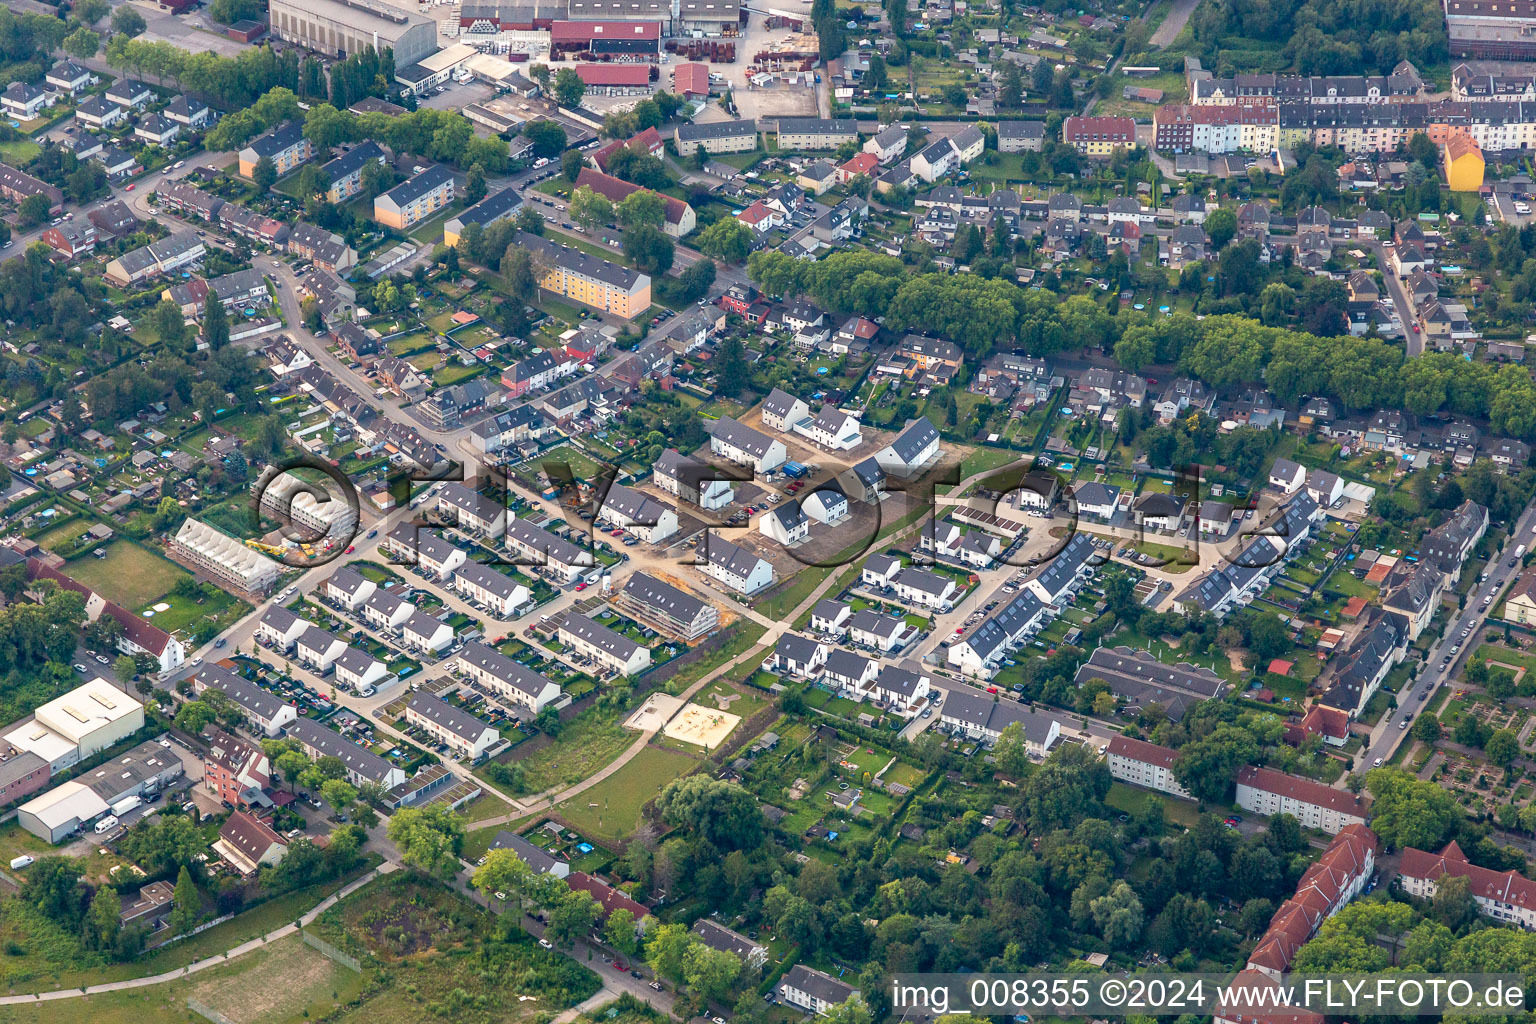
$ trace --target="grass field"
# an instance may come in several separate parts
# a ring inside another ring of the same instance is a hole
[[[6,1019],[44,1024],[74,1024],[85,1019],[95,1024],[143,1024],[147,1021],[169,1024],[206,1024],[206,1019],[188,1009],[189,997],[241,1024],[297,1024],[300,1020],[321,1018],[361,992],[362,976],[336,964],[292,937],[190,979],[145,988],[46,1002],[31,1006]]]
[[[169,592],[179,579],[190,574],[173,563],[126,539],[118,539],[108,546],[106,558],[86,557],[71,563],[70,574],[80,583],[95,590],[108,599],[136,612]]]
[[[540,468],[546,464],[566,463],[577,480],[586,481],[593,481],[601,471],[599,463],[570,444],[564,444],[539,455],[538,463]]]
[[[643,805],[657,794],[671,780],[685,773],[696,763],[695,759],[681,753],[647,747],[621,769],[607,779],[570,800],[558,805],[556,809],[582,831],[600,840],[616,841],[624,837],[639,824]]]
[[[596,711],[587,711],[564,727],[557,741],[518,762],[523,769],[528,792],[538,792],[551,787],[568,784],[588,776],[617,757],[639,735],[624,729],[618,718],[604,715]]]

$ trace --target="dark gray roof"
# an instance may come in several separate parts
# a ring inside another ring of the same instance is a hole
[[[1033,592],[1026,588],[1018,593],[1006,604],[976,627],[964,641],[983,661],[993,658],[1000,648],[1018,639],[1025,629],[1037,621],[1045,606]]]
[[[796,402],[800,400],[779,388],[775,387],[763,401],[763,412],[781,418],[787,416]]]
[[[557,266],[611,285],[628,289],[632,288],[643,275],[636,271],[587,254],[574,248],[558,244],[525,232],[517,232],[516,241],[517,246],[529,249],[552,266]]]
[[[897,438],[891,443],[891,447],[903,462],[910,464],[921,454],[924,449],[939,437],[939,433],[926,417],[920,417],[907,426]]]
[[[773,442],[772,438],[762,432],[748,426],[729,416],[723,416],[706,427],[711,435],[758,458],[765,456]]]
[[[827,656],[826,671],[830,674],[841,677],[855,679],[862,678],[872,660],[851,651],[840,648],[833,648]]]
[[[839,120],[835,119],[782,117],[777,120],[778,132],[796,135],[815,134],[824,134],[828,135],[843,134],[857,136],[857,122],[852,119]]]
[[[792,531],[807,523],[808,519],[797,499],[792,499],[771,510],[769,514],[773,516],[784,530]]]
[[[814,640],[793,632],[787,632],[782,634],[775,646],[775,652],[780,657],[803,665],[809,663],[823,645]]]
[[[522,199],[515,189],[507,188],[487,196],[480,202],[462,211],[452,219],[464,226],[474,223],[485,225],[504,219],[523,205]]]
[[[982,693],[963,687],[955,687],[950,690],[943,706],[942,715],[956,720],[983,731],[1000,733],[1007,726],[1017,722],[1026,741],[1042,745],[1048,740],[1051,723],[1058,721],[1048,714],[1035,711],[1012,700],[995,700],[993,695]]]
[[[585,565],[591,564],[590,554],[551,532],[518,519],[512,519],[507,522],[506,535],[547,556],[549,560],[568,566]]]
[[[884,637],[892,637],[901,633],[905,627],[905,620],[896,616],[882,613],[866,608],[854,613],[850,618],[848,624],[849,631],[870,633]]]
[[[621,661],[628,662],[641,647],[637,643],[607,627],[573,611],[567,614],[562,628],[573,635],[580,638]]]
[[[288,121],[252,141],[247,148],[253,151],[258,157],[274,157],[297,145],[303,140],[302,125],[296,121]]]
[[[723,568],[737,576],[746,578],[763,559],[744,548],[727,541],[722,537],[711,531],[705,534],[705,540],[699,545],[699,552],[704,555],[709,563]]]
[[[335,666],[350,671],[359,675],[365,675],[373,666],[384,664],[379,659],[357,647],[349,645],[335,661]]]
[[[456,657],[489,673],[506,685],[527,695],[531,698],[536,698],[548,687],[554,684],[545,677],[495,650],[480,643],[468,642]]]
[[[468,560],[455,571],[456,575],[463,578],[472,584],[480,587],[503,599],[511,598],[519,585],[516,581],[504,574],[475,561]]]
[[[205,686],[223,691],[242,710],[263,721],[270,721],[283,707],[285,703],[274,695],[264,690],[235,673],[218,665],[206,665],[198,669],[196,679]]]
[[[423,691],[413,692],[407,706],[412,711],[435,722],[466,742],[474,743],[480,740],[486,731],[494,731],[489,724],[467,711],[445,702]]]
[[[343,566],[335,571],[328,580],[328,586],[336,589],[350,596],[356,593],[364,584],[369,582],[359,571],[349,566]]]
[[[754,951],[765,950],[764,946],[731,929],[706,918],[702,918],[694,923],[692,930],[706,946],[716,950],[730,953],[745,961]]]
[[[800,991],[805,992],[828,1003],[839,1004],[848,1000],[857,990],[823,973],[797,963],[785,976],[782,983]]]
[[[645,572],[635,572],[623,587],[623,594],[642,605],[656,610],[669,618],[684,622],[691,622],[707,608],[705,602],[669,583]]]
[[[399,206],[403,206],[425,195],[446,184],[451,184],[453,177],[452,170],[445,165],[438,164],[430,167],[406,181],[386,192],[382,198],[387,198]]]
[[[679,142],[699,141],[755,135],[757,131],[755,121],[738,119],[705,123],[693,123],[680,125],[676,130],[676,136]]]
[[[326,174],[328,180],[334,183],[359,171],[370,161],[381,161],[386,159],[386,155],[380,146],[372,140],[367,140],[356,146],[322,166],[321,170]]]
[[[514,833],[507,831],[499,831],[488,849],[510,849],[531,868],[537,873],[544,874],[565,862]]]
[[[286,735],[295,738],[303,745],[319,752],[320,756],[336,756],[349,768],[359,776],[370,781],[383,782],[396,767],[392,763],[334,732],[308,719],[299,719],[286,727]]]

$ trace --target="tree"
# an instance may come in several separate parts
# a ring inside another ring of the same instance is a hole
[[[1107,893],[1093,900],[1090,905],[1092,918],[1106,941],[1118,948],[1128,948],[1139,938],[1144,922],[1143,906],[1134,890],[1125,881],[1118,881]]]
[[[607,943],[623,954],[633,957],[638,947],[635,918],[633,912],[621,906],[613,911],[604,925],[604,937]]]
[[[184,703],[177,711],[174,718],[175,727],[192,735],[198,735],[217,719],[217,712],[213,705],[205,701],[198,700]]]
[[[665,273],[671,268],[675,254],[675,246],[671,239],[657,228],[647,225],[625,231],[623,238],[623,253],[638,269],[654,277]]]
[[[210,294],[205,303],[203,336],[212,351],[219,351],[229,343],[230,331],[227,313],[223,304],[218,298]]]
[[[529,249],[513,244],[506,251],[501,261],[501,271],[502,279],[508,291],[513,297],[525,302],[530,302],[537,294],[542,273]]]
[[[174,352],[186,349],[188,331],[181,310],[176,304],[168,300],[162,300],[152,308],[147,318],[156,335],[164,346]]]
[[[1504,769],[1508,769],[1520,752],[1518,738],[1512,730],[1502,729],[1493,733],[1484,746],[1484,750],[1490,762]]]
[[[1461,813],[1448,792],[1432,781],[1418,779],[1398,769],[1381,767],[1367,773],[1367,787],[1375,798],[1372,827],[1387,845],[1397,848],[1440,849],[1447,836],[1461,819]]]
[[[463,201],[466,206],[474,205],[484,199],[486,194],[486,186],[484,170],[479,164],[472,165],[467,174],[463,194]]]
[[[520,922],[524,910],[530,901],[536,897],[535,875],[529,866],[511,849],[491,850],[486,856],[484,863],[477,867],[471,879],[471,884],[487,898],[499,898],[511,901],[518,911],[514,919]]]
[[[201,916],[201,903],[199,894],[187,866],[183,864],[178,873],[174,894],[175,904],[169,918],[169,927],[172,935],[179,935],[193,928]]]
[[[1470,890],[1470,880],[1465,876],[1447,876],[1438,880],[1435,894],[1431,900],[1428,916],[1453,931],[1458,930],[1475,919],[1477,915],[1477,909]]]
[[[553,88],[558,102],[562,107],[573,109],[579,106],[586,90],[585,84],[577,72],[571,68],[561,68],[554,78]]]
[[[64,39],[61,45],[65,52],[78,59],[84,60],[95,56],[100,46],[100,36],[89,28],[82,26]]]
[[[998,104],[1008,109],[1018,109],[1023,105],[1024,89],[1020,67],[1011,61],[1004,61],[999,75],[998,92]]]
[[[85,891],[80,879],[84,872],[82,863],[76,858],[60,856],[39,857],[28,870],[17,897],[38,909],[47,917],[71,930],[78,924],[84,905]]]
[[[584,158],[580,150],[568,150],[561,155],[561,168],[562,176],[569,182],[574,183],[577,179],[584,164]]]
[[[108,0],[75,0],[72,12],[84,26],[92,26],[108,15],[111,9]]]
[[[707,1000],[717,1000],[725,997],[740,975],[742,963],[734,954],[713,949],[700,942],[694,942],[683,952],[683,972],[685,981],[690,990]]]
[[[115,891],[105,884],[97,888],[92,898],[87,915],[86,925],[87,943],[91,948],[99,950],[110,949],[115,943],[120,925],[121,902]]]
[[[1219,207],[1208,214],[1204,225],[1206,232],[1210,239],[1213,251],[1221,251],[1235,235],[1237,226],[1235,212],[1227,207]]]
[[[519,230],[542,236],[545,230],[545,220],[541,212],[530,205],[526,205],[518,213],[516,219],[516,225]]]
[[[613,208],[619,224],[626,229],[632,229],[649,226],[659,228],[665,223],[667,210],[666,198],[658,193],[643,189],[630,193]]]
[[[684,956],[689,946],[696,941],[682,924],[666,924],[654,930],[646,944],[645,955],[647,964],[657,976],[681,982],[683,975]]]
[[[605,197],[595,192],[587,185],[578,186],[572,193],[568,205],[568,212],[572,221],[586,231],[591,231],[599,225],[610,223],[614,216],[614,205]]]
[[[589,893],[583,890],[572,890],[562,895],[550,910],[545,936],[556,945],[567,948],[592,931],[601,916],[602,908]]]
[[[720,343],[716,354],[715,365],[717,376],[717,388],[719,393],[727,397],[739,396],[748,384],[748,371],[742,346],[741,340],[732,333]]]
[[[724,851],[754,849],[762,839],[762,816],[752,795],[740,787],[703,775],[695,775],[672,781],[656,799],[657,816],[672,824],[686,827]]]
[[[320,787],[321,798],[338,813],[343,813],[357,800],[357,789],[343,779],[327,779]]]
[[[856,994],[843,1003],[835,1005],[821,1016],[825,1024],[873,1024],[873,1015],[861,995]]]
[[[113,670],[119,681],[126,682],[134,678],[137,673],[137,664],[131,656],[125,654],[117,657],[113,663]]]
[[[1414,738],[1426,743],[1433,743],[1439,740],[1443,731],[1439,720],[1433,714],[1423,714],[1416,719],[1410,731]]]
[[[698,247],[705,255],[729,264],[740,264],[748,258],[753,241],[752,230],[734,217],[722,217],[699,234]]]
[[[428,874],[449,879],[456,873],[464,836],[463,822],[441,805],[433,804],[420,808],[402,808],[391,816],[387,829],[388,838],[400,849],[402,861]]]
[[[252,171],[252,181],[260,192],[265,193],[275,185],[278,175],[275,164],[269,156],[262,156],[256,163]]]
[[[531,145],[531,152],[537,157],[553,159],[561,154],[566,147],[567,136],[563,127],[558,123],[547,120],[539,120],[528,124],[523,131]],[[571,69],[562,69],[563,72]]]
[[[1021,778],[1028,773],[1030,763],[1021,723],[1015,722],[1004,727],[994,747],[994,753],[999,770],[1010,777]]]
[[[1247,730],[1231,725],[1219,725],[1208,735],[1181,748],[1173,769],[1181,784],[1193,795],[1202,800],[1217,801],[1224,798],[1238,768],[1255,760],[1258,754],[1258,745]]]
[[[112,13],[111,24],[113,31],[127,37],[132,38],[142,34],[146,29],[146,24],[142,16],[132,6],[124,4],[117,7]]]
[[[876,53],[870,56],[867,68],[863,77],[863,85],[872,92],[877,92],[885,89],[887,82],[887,67],[884,59],[880,54]]]
[[[28,195],[19,205],[18,210],[21,222],[27,226],[35,226],[45,223],[49,218],[52,208],[50,201],[47,196],[40,194]]]

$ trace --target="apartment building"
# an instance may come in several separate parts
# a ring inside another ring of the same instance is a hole
[[[723,416],[707,425],[711,438],[711,451],[733,462],[750,466],[758,473],[765,473],[777,469],[787,461],[787,450],[782,442],[744,424],[730,416]]]
[[[407,181],[376,197],[374,201],[374,218],[378,223],[398,231],[406,231],[444,209],[453,202],[455,191],[454,175],[449,166],[438,164],[424,170]]]
[[[1194,799],[1173,773],[1173,766],[1179,754],[1173,749],[1122,735],[1116,735],[1109,740],[1105,755],[1112,777],[1129,784],[1165,793],[1185,799]]]
[[[336,757],[342,762],[347,780],[355,786],[373,782],[387,790],[406,782],[406,775],[402,768],[331,730],[308,719],[300,719],[290,723],[285,736],[296,741],[304,753],[313,760],[328,756]]]
[[[780,151],[833,150],[848,142],[856,142],[858,137],[857,122],[852,119],[839,120],[835,119],[780,117],[777,122],[777,144]]]
[[[200,695],[209,688],[219,690],[237,707],[252,727],[268,737],[275,737],[298,719],[297,708],[220,665],[203,665],[192,678],[193,696]]]
[[[1108,158],[1117,149],[1130,150],[1136,146],[1136,130],[1134,121],[1127,117],[1084,117],[1075,115],[1064,119],[1062,140],[1081,154],[1093,158]]]
[[[627,581],[614,603],[623,613],[665,634],[690,642],[706,635],[719,627],[719,612],[714,605],[646,572],[636,571]]]
[[[314,154],[312,145],[303,135],[302,124],[297,121],[287,121],[255,139],[238,153],[238,169],[241,176],[251,178],[259,161],[264,158],[270,159],[280,177],[298,169],[300,165],[312,159]]]
[[[518,232],[515,244],[530,250],[546,270],[540,285],[544,289],[587,306],[626,319],[633,319],[651,306],[651,280],[649,276],[525,232]]]
[[[699,124],[691,123],[680,124],[676,131],[676,143],[679,155],[685,157],[692,156],[699,148],[712,155],[741,152],[750,152],[758,148],[758,136],[755,121],[739,119]]]
[[[1350,825],[1364,825],[1369,812],[1369,803],[1363,798],[1326,785],[1265,768],[1245,766],[1238,771],[1236,779],[1236,805],[1250,811],[1267,816],[1290,813],[1304,826],[1333,834]]]

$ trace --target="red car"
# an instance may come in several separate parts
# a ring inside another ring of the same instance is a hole
[[[355,551],[355,545],[349,545],[344,552],[349,555]]]
[[[585,590],[589,585],[585,582],[581,582],[575,586],[574,590],[578,592]]]
[[[986,691],[990,694],[997,694],[999,691],[998,687],[994,686],[988,686]]]

